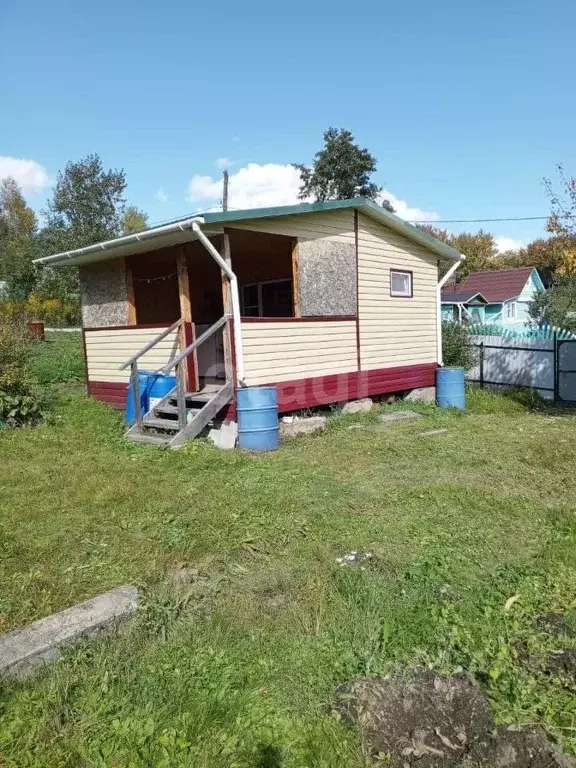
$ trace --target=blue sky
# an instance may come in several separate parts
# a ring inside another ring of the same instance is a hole
[[[153,223],[216,204],[222,162],[229,162],[232,206],[290,203],[298,186],[289,162],[310,162],[328,125],[347,127],[378,157],[379,170],[375,180],[392,193],[402,216],[421,218],[427,211],[441,220],[546,215],[549,207],[540,178],[553,175],[557,161],[576,175],[576,149],[574,141],[573,31],[576,23],[576,4],[569,0],[486,0],[482,3],[413,0],[404,4],[316,2],[222,2],[216,5],[175,0],[83,3],[4,0],[0,13],[1,47],[0,175],[10,172],[22,181],[30,204],[41,209],[52,181],[67,161],[97,151],[106,165],[126,169],[129,200],[147,211]],[[544,222],[499,222],[484,225],[498,236],[527,241],[542,234]],[[478,225],[447,225],[451,230],[476,229]]]

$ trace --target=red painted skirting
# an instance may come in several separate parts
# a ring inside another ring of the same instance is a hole
[[[283,413],[333,403],[344,402],[362,397],[378,395],[434,385],[436,367],[435,362],[416,365],[406,366],[353,373],[303,379],[275,384],[278,392],[279,412]],[[127,385],[119,383],[91,381],[88,387],[89,394],[99,400],[118,408],[125,408]],[[229,418],[235,418],[235,405],[231,404],[226,412]]]
[[[277,387],[279,412],[282,413],[361,398],[434,385],[435,381],[436,363],[420,364],[310,378],[269,384]],[[97,399],[119,408],[125,408],[127,385],[119,383],[92,381],[88,385],[88,393]],[[230,418],[235,414],[235,407],[232,403],[227,412]]]
[[[127,383],[92,381],[88,381],[88,394],[98,400],[117,408],[125,408],[127,396]]]

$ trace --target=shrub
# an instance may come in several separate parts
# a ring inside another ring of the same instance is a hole
[[[467,370],[474,364],[475,359],[473,347],[471,346],[469,333],[466,327],[455,322],[448,321],[442,323],[442,331],[443,359],[444,365],[452,367],[461,367]]]
[[[64,301],[60,299],[45,299],[35,294],[31,294],[26,301],[9,300],[0,302],[0,318],[17,321],[24,323],[29,320],[43,321],[50,326],[63,327],[75,326],[80,324],[80,306],[78,301]]]
[[[28,365],[31,345],[26,336],[26,327],[25,323],[0,318],[0,423],[10,426],[19,426],[36,423],[42,419],[42,411],[34,391]]]

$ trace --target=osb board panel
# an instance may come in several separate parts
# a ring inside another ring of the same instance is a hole
[[[355,244],[345,243],[322,240],[300,240],[298,247],[299,285],[300,295],[300,310],[302,316],[312,316],[355,315],[357,307]]]
[[[82,265],[79,270],[82,311],[83,326],[111,326],[127,324],[129,320],[129,308],[125,266],[124,258]]]

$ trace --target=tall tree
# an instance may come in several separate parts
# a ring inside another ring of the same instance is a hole
[[[375,200],[380,196],[381,188],[370,180],[377,167],[376,158],[367,150],[354,142],[354,137],[350,131],[330,127],[323,135],[324,147],[316,153],[312,167],[301,164],[292,164],[300,173],[302,181],[299,192],[299,199],[313,198],[317,202],[358,197],[364,197]],[[394,211],[388,200],[384,200],[381,204],[389,210]]]
[[[46,254],[76,249],[121,235],[125,204],[124,192],[127,184],[124,171],[115,169],[105,170],[98,154],[91,154],[81,160],[68,162],[63,172],[59,173],[51,198],[44,213],[46,224],[40,235],[42,253]],[[69,299],[78,294],[78,269],[71,267],[54,269],[47,268],[43,269],[38,292],[42,295],[51,295]]]
[[[122,217],[122,234],[130,234],[140,232],[148,228],[148,215],[133,205],[128,205],[125,210]]]
[[[32,261],[37,253],[37,219],[33,210],[28,206],[16,181],[12,178],[5,178],[0,184],[0,277],[7,282],[9,296],[20,299],[27,298],[33,288],[36,278],[36,271]]]
[[[529,306],[529,313],[532,319],[539,323],[544,323],[576,332],[576,277],[566,276],[554,276],[551,287],[547,290],[538,292]]]
[[[434,237],[441,240],[466,256],[456,273],[456,279],[460,281],[473,272],[497,269],[501,268],[498,261],[495,241],[493,234],[480,230],[475,233],[466,232],[455,235],[429,225],[421,225],[421,229]]]
[[[125,208],[124,192],[126,187],[126,178],[123,170],[105,170],[98,154],[92,154],[76,162],[68,162],[63,172],[59,173],[53,193],[45,211],[46,225],[46,236],[53,244],[56,250],[67,250],[82,247],[115,237],[122,232],[122,219]]]
[[[551,203],[551,216],[547,226],[548,231],[556,235],[567,237],[576,238],[576,177],[567,176],[561,163],[556,166],[558,179],[556,183],[549,179],[544,179],[544,184]]]

